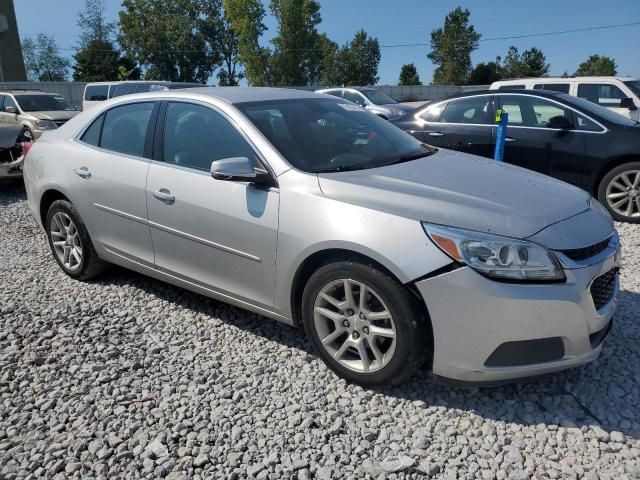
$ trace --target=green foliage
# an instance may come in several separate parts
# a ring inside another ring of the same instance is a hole
[[[518,49],[512,45],[509,49],[502,66],[502,78],[507,79],[530,77],[542,77],[548,75],[551,66],[546,62],[546,58],[542,51],[534,47],[526,50],[520,55]]]
[[[104,0],[85,0],[85,7],[83,11],[78,12],[78,18],[77,25],[81,28],[80,41],[80,45],[84,47],[90,42],[97,41],[107,42],[111,41],[116,30],[116,26],[115,22],[107,22],[105,15],[105,11]]]
[[[378,67],[380,59],[380,49],[378,40],[369,36],[364,30],[360,30],[349,43],[339,47],[333,42],[325,38],[323,52],[324,57],[320,82],[323,85],[375,85],[378,81]]]
[[[221,26],[220,47],[222,58],[222,65],[217,75],[218,77],[220,86],[237,86],[241,80],[245,77],[245,72],[240,70],[239,49],[239,39],[237,34],[232,28],[225,13],[222,19]]]
[[[469,75],[467,81],[468,85],[488,85],[494,82],[502,79],[502,69],[498,61],[496,62],[492,62],[480,63],[476,65]]]
[[[406,64],[402,66],[399,78],[399,85],[422,85],[415,65],[416,64],[412,63],[410,64]]]
[[[134,64],[130,59],[121,56],[120,52],[116,49],[111,41],[96,40],[88,41],[85,45],[74,57],[76,62],[73,67],[73,79],[77,81],[94,82],[119,80],[120,68],[124,68],[128,72],[127,79],[138,79],[140,75],[139,69],[135,68]]]
[[[466,83],[471,67],[471,54],[477,47],[481,36],[469,22],[470,14],[469,10],[458,7],[449,13],[445,19],[444,27],[431,31],[431,51],[427,56],[436,66],[434,73],[433,83],[440,85],[456,85]]]
[[[28,79],[31,81],[62,81],[66,79],[69,70],[70,60],[59,54],[59,48],[54,38],[43,34],[38,34],[35,40],[29,37],[25,37],[22,42],[22,48],[24,61]]]
[[[266,28],[263,22],[265,15],[264,6],[260,0],[223,0],[224,11],[232,30],[237,36],[237,48],[239,61],[244,65],[247,79],[250,85],[255,86],[271,85],[271,78],[269,68],[269,64],[271,53],[269,49],[260,46],[259,40]]]
[[[575,76],[615,76],[617,73],[617,66],[614,59],[606,56],[601,56],[596,54],[590,56],[585,62],[581,63],[575,73]]]
[[[270,8],[278,23],[278,34],[271,40],[274,47],[271,58],[271,65],[272,81],[276,84],[282,86],[302,86],[314,84],[319,79],[322,60],[319,36],[316,27],[321,22],[320,5],[316,0],[271,0]]]
[[[163,80],[205,83],[215,68],[221,61],[218,37],[211,37],[220,18],[220,0],[123,0],[122,4],[123,10],[119,13],[120,32],[119,41],[128,56],[145,68],[145,78]]]

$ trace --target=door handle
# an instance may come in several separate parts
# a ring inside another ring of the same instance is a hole
[[[81,177],[82,178],[87,179],[91,177],[91,173],[90,172],[86,166],[85,166],[78,168],[74,168],[74,173]]]
[[[428,135],[434,137],[441,137],[445,135],[444,133],[437,131],[433,131],[435,132],[429,132]]]
[[[166,203],[174,203],[175,201],[175,196],[171,194],[169,190],[165,188],[162,188],[158,190],[153,192],[152,191],[153,196],[157,199]]]
[[[517,141],[518,140],[512,137],[507,137],[509,136],[505,137],[505,142],[507,142],[512,143]]]

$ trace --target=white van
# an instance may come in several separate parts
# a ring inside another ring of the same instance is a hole
[[[539,78],[529,78],[499,81],[493,83],[490,88],[494,90],[507,89],[537,89],[558,91],[582,98],[610,109],[633,120],[640,121],[640,80],[628,77],[541,77]]]
[[[199,83],[173,82],[167,81],[150,81],[140,80],[138,81],[100,82],[90,83],[85,86],[83,101],[83,111],[88,109],[101,102],[114,97],[136,93],[162,90],[192,88],[207,86]]]

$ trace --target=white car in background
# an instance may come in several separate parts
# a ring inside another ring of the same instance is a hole
[[[634,120],[640,121],[640,80],[630,77],[548,77],[544,78],[528,78],[498,81],[493,83],[489,88],[493,90],[510,89],[537,89],[558,91],[588,100]]]
[[[417,105],[410,105],[399,103],[392,98],[376,89],[369,87],[338,87],[316,90],[316,93],[328,94],[336,97],[341,98],[358,105],[366,110],[379,116],[387,120],[394,120],[415,109]]]

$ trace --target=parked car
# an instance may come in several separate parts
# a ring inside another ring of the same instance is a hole
[[[22,127],[18,125],[0,124],[0,180],[21,177],[24,157],[33,143],[31,139],[25,137],[22,133]]]
[[[588,100],[634,120],[640,121],[640,80],[629,77],[545,77],[543,78],[529,78],[499,81],[492,84],[489,89],[505,90],[529,89],[557,91]]]
[[[440,381],[494,383],[573,367],[597,359],[616,310],[620,253],[618,235],[606,210],[582,190],[535,172],[457,152],[429,147],[389,123],[342,99],[291,89],[220,87],[133,95],[112,100],[83,113],[33,146],[26,160],[25,181],[30,209],[48,237],[53,256],[62,270],[75,279],[91,279],[108,261],[290,324],[302,325],[321,358],[339,375],[351,381],[369,385],[400,383],[426,362]]]
[[[75,116],[79,112],[63,96],[53,93],[48,93],[37,90],[6,90],[0,92],[0,123],[4,124],[19,125],[21,129],[21,135],[32,140],[39,138],[43,131],[56,129]]]
[[[406,113],[415,109],[415,106],[402,104],[397,102],[392,98],[376,89],[368,87],[342,87],[336,88],[320,89],[315,92],[322,93],[342,98],[356,104],[369,111],[385,119],[390,120],[398,118]]]
[[[86,110],[108,99],[119,96],[145,92],[189,88],[202,87],[202,84],[181,82],[159,81],[124,81],[120,82],[102,82],[90,83],[85,86],[82,110]]]
[[[552,176],[582,188],[598,198],[616,220],[640,224],[640,124],[583,99],[556,92],[543,90],[503,90],[471,92],[454,96],[439,102],[435,102],[396,121],[396,125],[429,144],[492,158],[497,128],[494,121],[496,109],[500,108],[509,114],[504,161]]]

